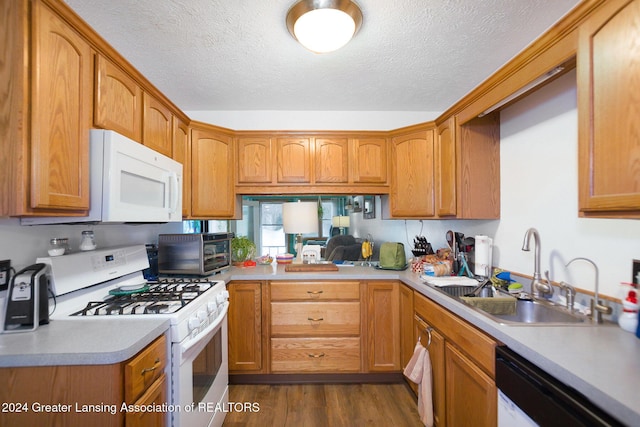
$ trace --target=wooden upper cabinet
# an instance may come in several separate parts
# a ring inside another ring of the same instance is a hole
[[[310,138],[276,138],[277,162],[277,183],[311,183],[311,149]]]
[[[88,42],[48,7],[40,2],[33,2],[33,9],[31,83],[31,123],[30,208],[50,210],[89,210],[89,133],[92,115],[92,85],[93,77],[92,50]]]
[[[315,138],[315,183],[348,183],[348,138]]]
[[[579,207],[581,214],[591,216],[640,217],[640,121],[637,114],[640,109],[640,78],[640,43],[640,27],[638,23],[640,15],[640,0],[612,0],[605,3],[580,26],[577,64],[579,131]]]
[[[121,69],[121,68],[99,54],[96,57],[96,81],[94,105],[94,126],[101,128],[110,129],[138,142],[142,142],[142,115],[143,99],[142,90],[138,83]]]
[[[390,216],[398,218],[420,218],[431,217],[435,216],[434,195],[434,133],[433,129],[411,132],[405,135],[397,136],[392,139],[391,154],[391,162],[392,170],[390,180],[391,184],[390,199]]]
[[[271,139],[268,137],[240,137],[237,139],[238,161],[238,183],[261,183],[268,184],[272,182],[272,158]]]
[[[453,116],[437,127],[437,137],[435,147],[435,171],[437,216],[441,217],[450,216],[455,216],[457,212],[456,207],[456,167],[457,163],[456,154],[455,116]]]
[[[173,133],[173,153],[172,158],[183,165],[183,217],[189,217],[191,212],[191,155],[190,130],[188,126],[178,118],[174,116],[172,129]]]
[[[354,138],[352,141],[352,150],[350,160],[353,183],[384,184],[387,182],[387,140],[384,138]]]
[[[171,157],[172,153],[172,121],[173,117],[169,108],[152,96],[145,92],[143,95],[144,104],[143,113],[143,136],[142,141],[144,145],[164,155]]]
[[[457,146],[458,150],[457,179],[457,195],[456,218],[463,219],[495,219],[500,218],[500,115],[496,112],[482,117],[473,119],[461,125],[456,124],[459,142]]]
[[[240,216],[239,207],[241,206],[234,191],[234,174],[232,166],[235,158],[231,136],[203,125],[198,127],[193,126],[191,137],[191,180],[192,184],[191,217],[200,219],[215,218],[236,218]]]

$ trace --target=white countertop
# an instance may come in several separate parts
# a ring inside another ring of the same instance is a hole
[[[52,319],[49,324],[38,327],[34,332],[6,333],[0,335],[0,367],[71,365],[97,365],[118,363],[127,360],[135,355],[167,330],[170,325],[169,319],[125,318],[104,318],[88,319]]]

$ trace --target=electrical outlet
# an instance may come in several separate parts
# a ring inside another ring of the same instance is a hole
[[[4,260],[0,261],[0,291],[3,291],[8,289],[8,285],[10,277],[10,271],[11,265],[10,260]]]
[[[635,285],[640,285],[640,260],[638,260],[634,259],[632,263],[632,275],[631,282],[637,284]]]

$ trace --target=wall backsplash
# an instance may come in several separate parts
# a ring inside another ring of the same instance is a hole
[[[81,240],[81,232],[85,230],[94,230],[95,238],[98,247],[110,247],[128,244],[136,244],[157,243],[157,234],[168,233],[182,233],[182,223],[126,225],[51,225],[21,226],[19,220],[15,218],[0,218],[0,260],[10,259],[12,265],[17,271],[35,262],[37,257],[48,256],[47,252],[50,239],[56,237],[68,237],[72,251],[77,251]]]

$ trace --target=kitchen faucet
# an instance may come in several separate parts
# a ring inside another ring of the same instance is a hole
[[[547,284],[541,281],[540,268],[540,239],[538,231],[534,228],[529,228],[525,234],[522,250],[525,251],[530,251],[529,245],[531,234],[534,238],[534,268],[533,279],[531,283],[531,295],[534,299],[543,297],[547,294],[553,294],[553,289],[551,283]]]
[[[566,265],[567,267],[575,261],[580,260],[585,261],[589,263],[594,267],[595,271],[595,286],[594,297],[591,301],[591,318],[596,320],[596,323],[601,324],[603,320],[602,319],[602,314],[608,314],[608,315],[612,313],[612,308],[609,306],[604,304],[600,304],[599,297],[599,271],[597,265],[591,260],[587,258],[583,257],[576,257],[569,261]]]

